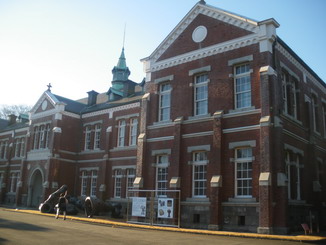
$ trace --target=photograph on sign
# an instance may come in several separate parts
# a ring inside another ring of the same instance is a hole
[[[159,198],[158,201],[158,218],[173,218],[173,199],[171,198]]]
[[[132,200],[132,216],[145,217],[146,215],[146,198],[140,197],[133,197]]]

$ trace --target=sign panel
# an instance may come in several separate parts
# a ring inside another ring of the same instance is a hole
[[[133,197],[132,200],[132,216],[145,217],[146,215],[146,198],[144,197]]]
[[[158,218],[164,218],[168,219],[173,218],[173,206],[174,208],[173,201],[175,201],[171,198],[159,198],[158,201]]]

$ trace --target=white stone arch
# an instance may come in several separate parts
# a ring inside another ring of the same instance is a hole
[[[43,200],[44,186],[43,188],[44,178],[44,172],[41,167],[40,168],[39,166],[34,169],[33,170],[29,176],[28,183],[28,191],[27,206],[34,207],[38,207],[39,205]]]

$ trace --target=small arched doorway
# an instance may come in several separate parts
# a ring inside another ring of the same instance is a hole
[[[43,196],[43,178],[40,170],[35,170],[31,177],[30,181],[29,190],[29,197],[30,203],[29,201],[29,206],[34,207],[38,207],[40,204],[42,200]]]

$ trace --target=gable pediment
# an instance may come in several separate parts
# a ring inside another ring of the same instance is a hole
[[[52,110],[54,110],[56,105],[59,101],[53,96],[51,92],[45,91],[33,107],[30,112],[32,113],[30,114],[38,114],[46,112]]]
[[[259,32],[258,22],[249,19],[226,11],[212,6],[200,3],[197,3],[181,21],[150,56],[144,60],[149,59],[153,62],[158,62],[162,60],[170,58],[174,52],[174,56],[183,54],[194,50],[225,42],[227,40],[235,39],[250,34]],[[195,29],[201,25],[207,27],[207,37],[199,44],[193,41],[192,36]]]
[[[157,62],[176,56],[191,52],[200,49],[208,47],[214,45],[222,43],[249,35],[254,33],[253,32],[223,21],[214,18],[203,14],[198,14],[195,18],[171,44],[166,48],[162,54],[158,57]]]

